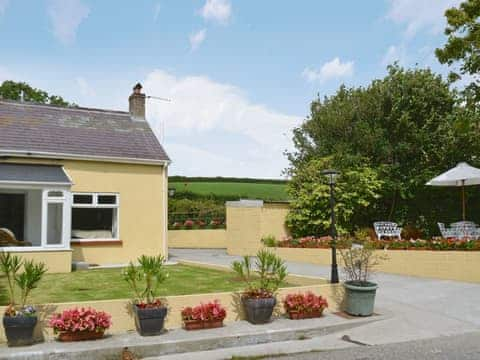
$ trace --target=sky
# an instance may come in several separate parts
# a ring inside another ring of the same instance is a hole
[[[141,82],[147,95],[171,99],[170,103],[152,98],[147,100],[147,119],[172,160],[169,175],[282,178],[282,172],[289,164],[283,152],[292,149],[292,129],[300,125],[308,116],[310,103],[313,99],[334,94],[340,85],[361,86],[386,75],[386,66],[395,61],[406,67],[429,67],[442,74],[448,74],[448,68],[438,63],[433,51],[444,44],[445,9],[459,4],[460,0],[296,0],[157,0],[118,1],[112,0],[0,0],[0,80],[24,81],[83,106],[109,109],[128,110],[128,98],[136,82]]]

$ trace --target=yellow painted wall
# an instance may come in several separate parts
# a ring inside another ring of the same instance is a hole
[[[168,244],[169,248],[226,248],[226,229],[204,229],[200,230],[168,230]]]
[[[16,158],[8,161],[17,162],[63,165],[73,182],[72,192],[111,192],[120,194],[119,221],[119,235],[122,245],[111,245],[97,246],[77,245],[73,246],[73,260],[97,264],[123,264],[135,259],[143,254],[154,255],[160,254],[166,255],[167,249],[166,238],[167,234],[164,207],[167,186],[164,182],[164,170],[162,166],[69,160],[52,160],[20,159]]]
[[[53,273],[62,273],[71,271],[72,255],[72,250],[62,250],[60,251],[28,251],[30,252],[22,251],[11,251],[10,253],[13,255],[17,255],[27,260],[33,260],[37,262],[44,262],[48,268],[48,272]]]
[[[227,206],[226,223],[227,221],[227,253],[233,255],[254,255],[258,250],[262,248],[261,238],[266,235],[274,235],[277,239],[281,239],[289,234],[285,225],[285,218],[288,211],[288,204],[272,204],[266,203],[261,207],[235,207]]]
[[[98,310],[102,310],[111,314],[113,323],[112,328],[107,332],[112,333],[122,333],[135,330],[133,318],[129,309],[129,300],[123,299],[119,300],[93,301],[86,302],[50,304],[37,307],[40,317],[40,322],[36,330],[36,334],[38,338],[53,338],[53,333],[46,325],[48,320],[54,312],[59,312],[66,309],[74,307],[92,307]],[[177,328],[182,326],[181,315],[181,310],[187,306],[194,306],[204,302],[212,301],[218,299],[227,310],[227,315],[226,322],[233,322],[244,318],[243,312],[239,302],[239,296],[235,293],[226,292],[222,293],[201,294],[178,296],[171,296],[165,298],[169,311],[165,326],[168,328]],[[281,301],[287,293],[311,291],[326,297],[329,304],[329,311],[338,311],[343,300],[344,293],[342,284],[323,284],[325,285],[305,286],[290,288],[283,288],[279,290],[277,299],[279,304],[276,310],[277,314],[283,312]],[[3,327],[0,327],[0,342],[6,341]],[[0,313],[4,313],[5,307],[0,307]]]
[[[378,271],[396,274],[435,278],[460,281],[480,283],[480,251],[436,251],[414,250],[377,250],[381,253],[387,255],[388,260],[382,262],[377,268]],[[331,251],[327,249],[278,248],[273,249],[281,258],[287,261],[300,262],[322,265],[331,265]],[[336,254],[340,265],[342,261],[340,254]]]

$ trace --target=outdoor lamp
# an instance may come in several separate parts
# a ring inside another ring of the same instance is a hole
[[[340,175],[339,171],[332,169],[326,169],[321,172],[321,174],[327,176],[329,182],[330,188],[330,197],[331,219],[331,236],[332,240],[331,245],[332,254],[331,273],[331,283],[339,283],[338,268],[336,254],[336,241],[337,233],[336,235],[335,216],[335,206],[334,187],[336,182],[336,178]]]

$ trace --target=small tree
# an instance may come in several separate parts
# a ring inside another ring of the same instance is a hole
[[[245,296],[261,298],[272,297],[279,287],[287,275],[287,268],[283,260],[273,253],[265,249],[258,252],[255,259],[255,268],[253,268],[251,259],[245,255],[242,261],[234,261],[232,264],[232,268],[242,280],[246,283],[247,287],[245,291]]]
[[[123,274],[124,279],[131,287],[135,295],[135,299],[137,303],[155,304],[158,293],[158,289],[161,283],[162,283],[167,279],[168,275],[163,266],[165,259],[161,256],[149,256],[143,255],[138,258],[138,267],[131,262],[125,270]]]
[[[37,263],[32,260],[23,260],[18,256],[6,252],[0,253],[0,269],[6,275],[9,297],[9,301],[12,308],[15,309],[16,301],[15,287],[17,286],[20,290],[20,309],[23,310],[27,304],[27,300],[32,290],[37,289],[38,284],[47,270],[45,264],[41,262]],[[19,273],[19,272],[23,265],[23,272]]]

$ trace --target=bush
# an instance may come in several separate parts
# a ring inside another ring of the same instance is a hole
[[[266,235],[261,238],[261,242],[267,247],[276,247],[278,243],[275,236],[273,235]]]

